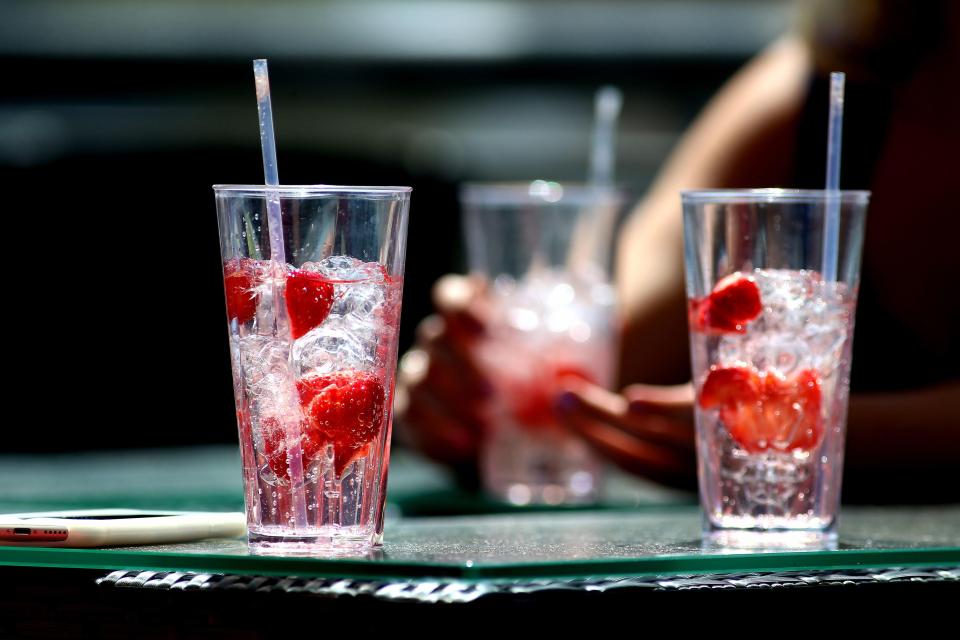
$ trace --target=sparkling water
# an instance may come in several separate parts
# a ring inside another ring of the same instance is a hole
[[[368,263],[346,256],[332,256],[321,261],[302,264],[299,271],[318,275],[320,309],[329,309],[322,321],[297,339],[291,339],[286,292],[287,277],[295,268],[265,261],[248,261],[252,282],[251,294],[257,298],[256,315],[243,323],[234,317],[229,326],[244,475],[246,479],[250,544],[268,553],[274,546],[287,554],[302,542],[305,554],[323,545],[365,546],[375,535],[378,489],[383,477],[384,453],[390,434],[395,335],[399,325],[402,279],[388,276],[378,263]],[[359,430],[354,413],[378,427],[374,439],[357,449],[346,446]],[[324,396],[319,406],[302,392],[304,383],[314,383]],[[319,432],[313,411],[322,412],[325,430]]]
[[[485,487],[492,495],[515,504],[567,504],[595,502],[600,490],[600,463],[589,447],[559,424],[554,409],[564,376],[577,376],[608,388],[612,381],[614,339],[612,334],[613,292],[608,284],[600,280],[578,279],[563,271],[534,271],[519,283],[503,277],[494,284],[495,319],[490,338],[480,345],[480,360],[497,390],[490,407],[492,429],[483,445],[482,464]]]
[[[727,414],[720,408],[696,407],[701,491],[709,528],[749,531],[831,531],[840,497],[830,474],[842,474],[842,457],[853,329],[853,307],[850,294],[842,284],[822,282],[815,272],[757,269],[748,274],[759,288],[762,310],[759,316],[746,324],[742,333],[691,331],[695,383],[700,391],[711,370],[726,369],[755,372],[758,381],[773,381],[788,393],[797,391],[789,382],[807,374],[819,380],[818,416],[803,424],[816,424],[817,438],[779,442],[746,442],[753,419],[789,422],[789,412],[801,414],[805,405],[787,400],[771,408],[769,398],[741,404]],[[725,424],[724,415],[741,424]]]

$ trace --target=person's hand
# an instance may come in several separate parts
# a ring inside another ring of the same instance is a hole
[[[630,385],[619,395],[583,381],[570,379],[564,383],[565,390],[558,402],[558,411],[564,424],[612,462],[626,471],[675,487],[691,489],[696,487],[696,470],[693,413],[694,392],[691,384],[668,386]]]
[[[432,459],[452,467],[463,484],[475,485],[477,476],[477,458],[482,435],[486,428],[484,404],[492,394],[492,387],[476,363],[475,348],[486,332],[487,316],[483,284],[478,280],[462,276],[449,275],[438,280],[433,289],[433,300],[437,313],[423,320],[418,327],[415,346],[401,358],[398,371],[395,407],[401,437]]]

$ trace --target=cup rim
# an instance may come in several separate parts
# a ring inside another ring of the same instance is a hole
[[[726,202],[825,202],[832,199],[838,199],[844,203],[868,203],[872,191],[866,190],[842,190],[834,191],[822,189],[755,188],[757,189],[725,189],[681,190],[681,197],[684,202]]]
[[[510,205],[535,203],[552,204],[585,204],[595,202],[598,195],[608,197],[612,200],[626,201],[627,193],[625,189],[619,186],[607,187],[597,187],[585,182],[535,179],[535,180],[518,181],[464,182],[459,189],[460,202],[473,205]],[[541,193],[536,193],[537,185],[542,185]]]
[[[317,195],[355,195],[378,196],[406,196],[412,192],[412,187],[402,186],[353,186],[320,184],[308,185],[271,185],[249,184],[215,184],[211,187],[217,193],[230,193],[244,195],[255,195],[278,194],[282,197],[307,197]]]

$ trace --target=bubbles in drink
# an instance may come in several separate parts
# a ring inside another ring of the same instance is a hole
[[[559,338],[569,338],[576,342],[587,342],[595,329],[607,333],[614,300],[613,288],[599,276],[575,276],[565,271],[544,269],[532,272],[520,282],[505,278],[498,279],[496,286],[499,302],[498,308],[507,325],[518,331],[526,332],[531,340],[553,340]]]
[[[489,491],[515,504],[539,503],[551,504],[589,502],[597,498],[599,463],[587,445],[561,428],[554,408],[565,380],[576,378],[607,386],[612,374],[613,347],[612,324],[613,298],[609,285],[598,278],[579,278],[563,270],[535,269],[519,282],[502,276],[494,283],[492,335],[479,345],[480,364],[487,370],[487,379],[496,384],[497,392],[492,404],[494,430],[487,437],[483,452],[484,477]]]
[[[710,520],[732,526],[788,527],[819,518],[816,478],[824,479],[817,468],[836,453],[824,446],[825,435],[842,425],[842,403],[835,399],[840,380],[848,375],[850,340],[852,333],[852,298],[843,284],[822,282],[818,273],[804,270],[757,269],[735,277],[755,284],[760,300],[761,312],[744,321],[724,322],[723,311],[740,306],[727,295],[720,310],[711,315],[711,297],[691,301],[694,324],[692,335],[698,390],[697,413],[703,445],[717,454],[706,457],[705,504],[711,505]],[[746,285],[735,295],[745,295]]]
[[[383,359],[383,346],[396,328],[399,309],[399,292],[396,287],[391,287],[391,280],[379,263],[367,263],[348,256],[332,256],[320,261],[304,263],[300,268],[305,271],[322,274],[333,285],[333,301],[326,320],[294,343],[294,360],[301,376],[313,373],[328,373],[345,368],[367,371],[373,370]]]
[[[321,374],[330,373],[345,367],[367,371],[376,365],[376,355],[377,341],[373,331],[351,331],[351,325],[340,316],[331,316],[321,325],[295,341],[293,348],[293,356],[299,377],[313,373]]]
[[[386,277],[383,267],[377,262],[366,262],[350,256],[342,255],[334,255],[315,262],[306,262],[299,267],[305,271],[309,271],[319,273],[327,277],[330,281],[349,282],[384,282]]]
[[[239,351],[246,392],[249,398],[257,401],[262,405],[279,408],[290,403],[290,398],[285,395],[284,387],[287,374],[287,365],[289,358],[289,349],[285,343],[276,340],[271,336],[251,334],[240,338],[239,343]]]
[[[774,371],[786,376],[807,368],[817,369],[822,377],[832,374],[839,360],[840,351],[847,338],[848,322],[844,292],[837,283],[823,283],[816,272],[802,270],[798,271],[757,269],[751,274],[759,289],[762,303],[762,312],[756,319],[746,324],[744,332],[725,334],[720,337],[714,364],[729,366],[742,364],[751,365],[759,371]]]
[[[231,349],[238,373],[240,423],[250,425],[255,457],[244,469],[258,490],[256,497],[260,530],[282,530],[293,525],[292,491],[304,491],[310,527],[373,527],[371,498],[379,481],[379,466],[367,464],[367,456],[378,455],[388,412],[387,402],[395,355],[392,351],[399,320],[402,279],[389,276],[381,265],[345,256],[333,256],[296,267],[246,259],[238,261],[228,288],[228,314],[231,318]],[[303,487],[291,488],[291,478],[296,479],[295,464],[302,470]]]

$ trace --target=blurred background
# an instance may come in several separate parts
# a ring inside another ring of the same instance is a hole
[[[0,49],[4,79],[0,86],[0,167],[7,247],[13,247],[4,324],[12,342],[7,361],[23,423],[8,425],[0,451],[56,451],[237,441],[212,183],[263,182],[251,59],[269,57],[281,182],[413,186],[401,350],[410,344],[414,327],[430,310],[429,288],[438,275],[462,268],[457,187],[463,180],[583,179],[586,175],[594,92],[601,84],[616,84],[625,94],[618,141],[617,179],[639,197],[683,129],[728,76],[789,26],[793,4],[776,0],[503,1],[499,0],[349,0],[256,2],[217,0],[6,0],[0,4]]]

